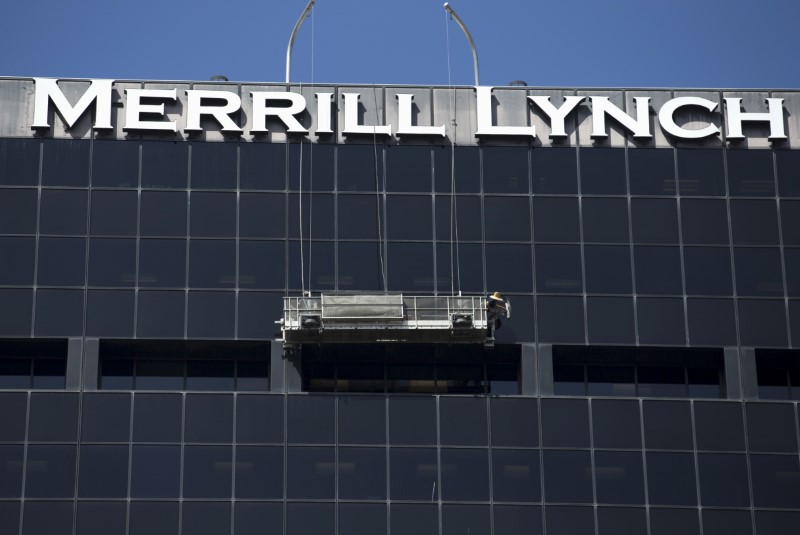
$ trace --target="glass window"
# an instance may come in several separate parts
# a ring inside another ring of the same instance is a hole
[[[726,150],[730,196],[743,196],[747,197],[760,196],[775,196],[775,186],[772,151],[764,150]]]
[[[48,140],[43,143],[42,174],[42,186],[51,186],[86,187],[89,183],[90,149],[92,141],[81,139],[71,139],[67,140]]]
[[[686,293],[692,295],[732,295],[732,283],[730,249],[726,248],[714,247],[685,247],[684,252],[684,259],[686,283]]]
[[[334,447],[289,447],[287,451],[287,490],[289,499],[334,499],[336,482],[335,477],[336,473],[335,466]]]
[[[439,243],[436,248],[437,270],[437,281],[439,292],[446,292],[458,291],[482,293],[484,288],[483,251],[481,244],[462,244],[451,247],[449,243]],[[470,265],[470,269],[465,268]]]
[[[686,371],[684,367],[677,366],[642,365],[638,367],[639,395],[645,397],[686,397],[687,393],[687,388]]]
[[[787,346],[786,317],[785,305],[783,300],[738,300],[739,324],[742,345],[755,346],[776,346],[783,347]]]
[[[386,496],[386,450],[382,448],[373,448],[339,447],[338,452],[338,484],[339,488],[338,497],[342,499],[377,500],[384,500]]]
[[[283,503],[264,503],[236,501],[234,504],[234,535],[259,535],[265,533],[283,533]],[[294,506],[301,505],[311,505],[309,504],[293,504]]]
[[[777,161],[778,183],[780,196],[785,197],[800,197],[800,181],[797,180],[800,175],[800,154],[794,151],[788,150],[775,151],[776,163]]]
[[[678,163],[678,179],[681,196],[724,196],[726,192],[723,161],[723,151],[718,149],[677,149]]]
[[[800,516],[797,512],[781,511],[755,511],[756,530],[759,535],[781,535],[790,533],[794,530],[800,521]]]
[[[704,506],[720,506],[749,507],[751,502],[747,480],[747,469],[745,456],[736,454],[721,454],[699,453],[698,458],[698,464],[701,495],[701,501]]]
[[[91,336],[132,338],[134,322],[134,304],[135,296],[133,291],[99,290],[90,290],[88,294],[86,316],[86,335]]]
[[[557,507],[547,506],[545,510],[547,530],[547,535],[568,535],[585,534],[590,535],[594,533],[595,516],[593,507]]]
[[[37,189],[3,189],[3,194],[0,198],[0,234],[32,234],[36,233],[38,193]],[[0,181],[3,181],[2,173],[0,173]],[[2,151],[2,145],[0,145],[0,151]]]
[[[543,150],[535,150],[531,153],[532,163],[533,189],[534,193],[545,194],[572,194],[577,193],[577,167],[576,150],[572,148],[551,147]]]
[[[581,263],[581,251],[579,246],[565,245],[537,245],[535,250],[536,262],[537,291],[543,293],[581,293],[583,289]]]
[[[578,451],[544,450],[543,455],[545,501],[553,503],[593,503],[591,459],[589,451]]]
[[[503,288],[504,291],[513,292],[527,293],[532,291],[532,266],[530,245],[510,244],[486,244],[486,270],[487,288]]]
[[[189,265],[189,283],[191,287],[206,288],[227,288],[235,286],[236,278],[236,245],[234,240],[190,240]]]
[[[283,447],[245,446],[237,446],[236,450],[235,475],[235,495],[237,499],[279,499],[283,497]]]
[[[139,143],[131,140],[104,140],[94,139],[92,150],[92,187],[133,188],[138,187],[139,157]]]
[[[89,249],[89,286],[121,287],[131,287],[136,285],[136,239],[111,239],[97,238],[90,240]]]
[[[542,296],[537,299],[537,310],[538,336],[540,342],[563,343],[585,343],[584,320],[584,308],[583,299],[578,297]]]
[[[78,501],[76,535],[125,535],[126,531],[126,525],[127,507],[124,502],[102,502]]]
[[[0,525],[6,526],[10,533],[18,533],[20,518],[20,502],[16,501],[5,501],[0,503]],[[438,535],[438,531],[430,535]],[[32,504],[36,502],[28,502]]]
[[[0,393],[0,406],[4,407],[0,414],[0,442],[22,442],[25,438],[25,429],[27,417],[27,394],[23,393]]]
[[[288,503],[286,513],[286,529],[285,533],[288,535],[306,535],[310,534],[321,535],[334,535],[336,525],[335,518],[335,507],[333,503]]]
[[[133,501],[130,506],[129,535],[176,535],[178,532],[179,520],[179,502],[149,502]]]
[[[436,192],[452,192],[454,188],[456,193],[476,193],[480,191],[480,171],[481,167],[480,160],[480,148],[471,146],[463,146],[453,147],[447,146],[445,147],[434,147],[434,167],[436,188]],[[453,159],[455,163],[454,168],[450,165]]]
[[[687,299],[687,308],[689,331],[689,339],[693,345],[712,345],[719,346],[736,344],[736,336],[733,301],[729,299]]]
[[[477,533],[489,533],[491,528],[490,521],[490,512],[488,506],[470,505],[446,505],[442,507],[442,535],[457,535],[467,533],[473,530]]]
[[[39,289],[36,293],[36,314],[34,332],[35,336],[54,336],[58,337],[69,336],[81,336],[83,328],[83,322],[84,292],[80,290],[47,290]]]
[[[637,311],[639,342],[643,344],[659,344],[682,345],[686,343],[686,331],[684,317],[684,303],[682,299],[668,298],[639,298],[637,302]]]
[[[40,152],[42,144],[41,139],[2,139],[0,143],[0,184],[7,185],[36,186],[39,182],[39,174]]]
[[[35,358],[33,361],[33,374],[32,389],[65,389],[66,359]]]
[[[0,498],[19,498],[22,494],[22,483],[24,452],[24,445],[0,445]]]
[[[436,420],[436,400],[432,398],[390,396],[389,401],[389,431],[390,443],[394,445],[415,445],[436,444],[437,425]]]
[[[785,275],[786,273],[787,294],[790,297],[800,297],[800,249],[794,249],[784,248]]]
[[[241,193],[239,201],[239,232],[241,237],[256,238],[284,238],[286,231],[286,195],[280,194]]]
[[[493,511],[494,531],[495,535],[542,535],[542,514],[541,507],[533,506],[505,505],[495,505]]]
[[[460,195],[455,197],[442,195],[436,195],[435,200],[436,224],[436,239],[446,242],[455,241],[456,237],[461,241],[482,241],[481,197]],[[526,219],[527,230],[522,230],[530,235],[530,221]],[[518,232],[519,228],[512,228],[505,231]],[[456,215],[451,215],[454,207]]]
[[[396,504],[394,503],[390,505],[390,531],[395,534],[402,533],[414,533],[420,535],[439,535],[439,523],[438,506],[434,504]]]
[[[75,490],[76,445],[29,445],[27,449],[25,489],[25,495],[29,498],[73,498]]]
[[[138,285],[144,287],[163,287],[182,288],[186,286],[186,240],[141,239],[139,243],[139,264]]]
[[[192,338],[233,338],[235,329],[234,321],[235,315],[235,294],[231,292],[190,292],[188,298],[188,315],[187,335]]]
[[[582,210],[583,236],[584,241],[588,243],[626,243],[630,241],[629,236],[628,204],[626,199],[620,198],[597,198],[587,197],[582,199],[581,210]]]
[[[355,243],[339,242],[339,275],[338,286],[340,290],[370,290],[374,291],[384,287],[380,269],[380,245],[376,242]]]
[[[487,501],[489,497],[489,472],[488,453],[486,449],[441,449],[442,499],[446,501]]]
[[[137,393],[134,398],[134,417],[133,440],[137,442],[181,442],[182,396],[175,394],[145,394]],[[177,389],[182,389],[179,385]]]
[[[520,241],[529,242],[531,238],[530,206],[528,197],[493,197],[485,196],[484,201],[485,240],[490,241]],[[464,214],[459,214],[459,224],[464,218]],[[463,238],[459,232],[459,239]]]
[[[645,445],[649,449],[691,450],[693,446],[690,406],[688,402],[654,401],[644,401],[644,419]]]
[[[38,268],[37,277],[39,285],[50,286],[83,286],[85,274],[86,250],[86,240],[82,238],[40,238],[39,243]]]
[[[728,215],[725,200],[707,199],[682,199],[680,204],[683,239],[685,244],[723,244],[727,245],[730,241],[728,230]]]
[[[674,154],[673,150],[638,148],[634,150],[628,150],[628,159],[630,178],[631,195],[667,195],[671,196],[676,194],[676,188]]]
[[[337,185],[339,191],[376,191],[376,184],[384,184],[383,146],[374,147],[372,143],[361,145],[337,145]]]
[[[283,292],[250,292],[240,291],[238,298],[238,335],[240,339],[257,339],[262,340],[271,338],[275,332],[274,325],[264,321],[264,318],[279,318],[282,314],[282,302]]]
[[[80,449],[80,466],[78,495],[83,498],[124,498],[128,491],[128,445],[108,445],[100,446],[83,444]]]
[[[771,452],[794,453],[798,451],[797,440],[795,431],[794,412],[791,404],[780,404],[748,403],[746,407],[748,442],[751,451],[762,452]]]
[[[438,478],[437,473],[438,467],[436,450],[432,448],[390,448],[390,480],[391,484],[390,497],[392,501],[401,500],[433,501],[437,499],[438,495],[436,482]]]
[[[750,511],[742,510],[725,510],[703,509],[702,516],[703,531],[704,535],[752,535],[753,531],[751,515]]]
[[[649,503],[653,505],[685,505],[689,506],[697,504],[697,492],[695,476],[695,465],[694,456],[690,453],[655,452],[647,451],[646,456]]]
[[[297,190],[300,182],[300,164],[302,160],[302,190],[307,191],[331,191],[335,190],[334,181],[334,157],[336,145],[331,144],[302,142],[298,143],[289,143],[287,163],[290,190]],[[284,189],[279,187],[270,189]]]
[[[744,438],[744,432],[741,405],[737,403],[711,402],[695,402],[694,407],[696,436],[697,434],[697,449],[702,450],[731,451],[743,451],[745,447]]]
[[[488,392],[494,395],[520,395],[519,365],[515,363],[489,362],[486,367]],[[533,341],[533,327],[532,306],[526,309],[521,307],[526,305],[525,301],[531,302],[527,299],[520,297],[517,300],[516,318],[520,318],[519,312],[529,312],[520,319],[527,319],[527,330],[525,325],[515,333],[513,329],[501,331],[497,334],[497,339],[502,342]]]
[[[647,535],[647,520],[645,508],[599,507],[597,511],[598,521],[598,535]],[[637,152],[643,149],[637,149]]]
[[[633,237],[634,243],[678,243],[679,239],[678,231],[677,206],[675,199],[633,199],[631,207]]]
[[[22,535],[39,535],[43,534],[52,535],[69,535],[72,533],[74,504],[71,502],[44,502],[26,501],[24,506]]]
[[[682,293],[680,250],[676,247],[658,247],[636,246],[634,250],[634,255],[636,279],[636,292],[642,294],[650,294],[673,295]]]
[[[385,388],[384,371],[384,363],[346,362],[337,362],[335,371],[336,377],[335,389],[341,392],[383,392]],[[385,424],[379,423],[376,429],[352,429],[354,423],[349,423],[346,433],[352,438],[355,434],[366,433],[379,443],[384,441]],[[327,374],[323,373],[317,375],[317,379],[322,381],[333,380],[333,373]],[[319,366],[326,366],[333,364],[320,362]],[[348,443],[341,436],[338,441]],[[340,428],[340,435],[344,430]],[[340,403],[340,412],[343,407]],[[377,412],[373,416],[378,417]],[[318,366],[317,370],[322,371]],[[340,421],[340,426],[344,424]]]
[[[597,499],[598,503],[621,504],[644,504],[644,484],[642,464],[642,457],[640,452],[606,452],[600,451],[595,453],[595,474],[597,490]]]
[[[184,440],[188,442],[211,443],[226,443],[232,441],[233,425],[233,397],[229,395],[187,395],[185,413],[185,433]],[[187,378],[187,389],[189,385],[189,378]],[[189,361],[191,371],[191,364],[195,361]],[[229,370],[224,370],[232,372],[232,365]],[[232,390],[232,379],[230,390]]]
[[[315,193],[310,195],[306,192],[302,197],[303,202],[302,211],[302,222],[300,216],[299,194],[290,194],[288,198],[288,236],[297,240],[300,236],[300,227],[302,223],[303,239],[334,239],[335,219],[335,196],[330,194],[319,194]],[[280,233],[279,237],[283,237],[283,222],[281,221]],[[430,236],[430,226],[427,232]]]
[[[782,296],[784,292],[780,254],[780,250],[776,248],[735,248],[734,253],[736,280],[736,286],[738,294],[744,296]]]
[[[484,192],[491,193],[522,193],[527,194],[529,190],[528,183],[528,152],[527,147],[483,147],[483,176]]]
[[[93,191],[91,201],[91,220],[90,231],[92,235],[121,236],[135,236],[137,231],[138,194],[134,191]]]
[[[631,293],[631,286],[632,282],[631,273],[630,248],[626,246],[587,246],[583,248],[586,267],[586,292],[591,293],[609,293],[626,294]]]
[[[190,199],[190,235],[194,237],[234,237],[236,233],[236,193],[230,193],[192,192]]]
[[[33,279],[36,243],[34,238],[7,237],[5,238],[0,238],[0,258],[5,259],[0,265],[0,284],[5,285],[24,285],[29,286],[33,285]]]
[[[288,396],[288,443],[333,444],[334,440],[335,411],[334,406],[335,398],[328,396]]]
[[[492,453],[492,473],[493,497],[494,501],[513,502],[536,502],[541,501],[540,479],[540,469],[539,450],[500,450],[494,449]]]
[[[756,200],[731,200],[730,203],[733,245],[777,245],[779,240],[777,209],[776,201]]]
[[[755,507],[767,507],[796,508],[800,507],[800,465],[796,456],[760,455],[751,455],[750,458],[753,487],[753,499]]]
[[[183,497],[188,498],[230,498],[232,494],[232,448],[228,446],[185,446],[184,451],[183,484]]]
[[[384,444],[386,440],[386,401],[383,397],[347,396],[339,396],[338,417],[339,427],[338,438],[339,444]]]
[[[182,142],[143,141],[142,146],[142,161],[141,182],[142,188],[173,188],[182,189],[187,187],[188,173],[188,143]]]
[[[486,383],[484,374],[485,370],[483,364],[450,364],[440,363],[437,367],[437,392],[441,393],[460,394],[472,393],[473,394],[481,394],[485,392],[486,388]]]
[[[627,194],[625,155],[624,149],[594,147],[589,149],[581,150],[579,154],[580,158],[581,194],[620,195]]]
[[[142,191],[141,196],[141,211],[140,232],[142,236],[187,236],[187,219],[188,197],[186,192],[170,192]]]
[[[237,143],[219,143],[193,142],[191,146],[191,187],[203,189],[237,189]]]
[[[594,343],[633,343],[634,337],[633,300],[628,298],[600,297],[589,297],[587,301],[587,310],[589,342]]]
[[[226,534],[230,532],[231,522],[231,504],[225,503],[184,502],[182,506],[182,513],[181,532],[186,535],[213,535]]]
[[[372,195],[338,195],[338,201],[339,205],[338,234],[339,239],[378,239],[378,211],[377,202],[383,202],[378,200]]]
[[[175,338],[184,336],[185,300],[185,293],[181,291],[160,292],[148,291],[138,291],[137,336],[147,338]]]
[[[543,399],[541,403],[543,438],[543,445],[549,447],[589,447],[589,423],[588,406],[586,400],[563,400]],[[570,426],[563,426],[564,421],[573,422]]]
[[[588,395],[593,396],[631,397],[636,395],[635,371],[633,366],[606,365],[589,365],[587,368],[587,386]]]
[[[283,443],[283,396],[238,395],[237,397],[236,416],[236,442],[241,443]]]
[[[551,198],[535,197],[533,209],[534,223],[534,239],[538,242],[578,242],[580,238],[580,231],[578,202],[577,198]]]
[[[654,509],[650,509],[650,517],[651,535],[673,535],[678,532],[684,535],[700,535],[698,512],[694,509]]]
[[[3,358],[0,362],[0,386],[4,389],[27,389],[31,387],[31,382],[32,359],[26,358]]]
[[[641,448],[641,431],[639,411],[639,405],[638,401],[613,400],[592,400],[592,429],[594,440],[593,444],[597,448]]]
[[[186,389],[197,391],[230,391],[234,390],[234,370],[235,362],[231,360],[189,360],[187,363],[187,370]],[[198,396],[192,396],[191,399],[196,400]]]
[[[517,398],[491,398],[490,403],[492,431],[491,435],[492,445],[496,447],[535,447],[539,445],[538,434],[538,405],[536,400]]]
[[[133,445],[132,450],[131,477],[130,495],[134,498],[175,498],[179,497],[181,446],[170,446]]]
[[[85,393],[83,397],[83,402],[81,412],[81,442],[128,442],[130,437],[130,425],[131,397],[127,394],[93,394]]]
[[[387,506],[384,504],[340,504],[338,510],[338,533],[341,535],[385,535],[387,531]]]
[[[77,394],[57,393],[35,393],[31,395],[28,434],[28,440],[36,442],[73,442],[77,440],[78,409],[78,398]]]
[[[264,190],[285,190],[287,173],[286,164],[286,156],[288,149],[287,144],[271,143],[255,143],[243,143],[239,144],[240,156],[240,185],[241,189]]]
[[[184,390],[185,362],[182,360],[138,360],[136,363],[136,384],[135,386],[137,390]]]
[[[781,216],[781,220],[782,240],[785,245],[800,245],[800,202],[794,201],[782,200],[780,204]]]
[[[388,146],[386,150],[386,164],[387,168],[386,185],[387,190],[393,192],[430,192],[432,188],[432,165],[431,148],[428,144],[424,146]]]
[[[442,397],[440,401],[440,439],[442,444],[480,446],[487,444],[487,407],[485,398],[477,397]]]
[[[419,294],[432,293],[434,281],[433,243],[389,243],[388,248],[388,285],[391,290],[405,291]]]

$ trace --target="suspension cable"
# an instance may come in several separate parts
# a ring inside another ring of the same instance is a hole
[[[458,230],[458,220],[456,190],[455,175],[455,137],[457,126],[455,111],[456,98],[455,97],[455,89],[452,83],[451,74],[451,60],[449,26],[449,16],[446,11],[445,16],[448,83],[450,96],[449,103],[452,130],[450,137],[450,156],[451,201],[450,234],[450,256],[451,278],[451,293],[455,296],[454,280],[457,281],[458,294],[461,295],[460,262],[460,256]],[[455,263],[453,257],[454,249],[454,236],[455,238]]]
[[[309,231],[308,276],[308,292],[310,296],[312,292],[312,266],[313,236],[312,232],[313,214],[313,166],[314,160],[313,155],[315,142],[311,141],[309,153]],[[314,74],[314,51],[315,43],[314,39],[315,33],[315,17],[313,11],[311,14],[311,85],[313,88],[315,79]]]
[[[383,285],[384,292],[388,292],[388,287],[386,281],[386,275],[385,271],[381,217],[381,191],[379,179],[379,169],[377,143],[377,124],[379,124],[377,94],[377,88],[373,83],[373,91],[375,123],[373,127],[373,142],[374,164],[376,188],[377,228],[378,232],[379,252],[381,278]],[[383,166],[383,172],[385,175],[385,166]],[[384,178],[384,186],[385,184],[385,176]]]

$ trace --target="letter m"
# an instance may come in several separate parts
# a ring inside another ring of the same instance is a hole
[[[52,102],[68,128],[72,127],[88,108],[92,102],[96,101],[96,108],[94,129],[111,129],[111,101],[113,80],[91,80],[90,85],[74,106],[71,105],[59,87],[57,79],[45,78],[34,78],[35,86],[35,100],[34,119],[31,129],[49,129],[50,125],[48,121],[49,113],[49,104]]]

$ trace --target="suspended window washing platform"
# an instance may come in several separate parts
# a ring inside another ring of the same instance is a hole
[[[400,294],[324,294],[310,297],[285,297],[281,329],[285,345],[328,343],[424,343],[477,344],[492,347],[494,343],[494,329],[495,315],[487,310],[487,299],[483,296],[407,296]],[[507,302],[504,317],[509,317],[510,306]]]

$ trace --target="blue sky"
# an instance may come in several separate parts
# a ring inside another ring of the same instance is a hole
[[[502,85],[519,78],[536,87],[727,87],[800,88],[800,0],[608,0],[602,1],[450,0],[469,28],[479,49],[482,85]],[[217,73],[238,81],[283,82],[288,35],[307,0],[181,0],[121,2],[113,0],[36,0],[6,2],[0,22],[0,75],[132,79],[205,80]],[[465,39],[455,23],[447,19],[441,0],[318,0],[311,18],[305,21],[295,45],[292,82],[447,85],[473,84],[472,58]]]

